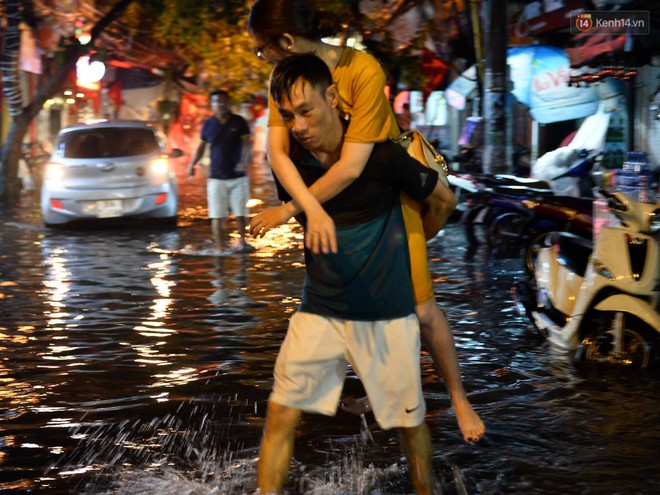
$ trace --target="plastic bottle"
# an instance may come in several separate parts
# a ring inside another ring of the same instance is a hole
[[[632,186],[631,182],[632,178],[632,170],[630,166],[632,162],[628,161],[624,161],[619,169],[616,170],[615,181],[615,189],[629,197],[633,197],[634,192]]]
[[[640,162],[638,175],[639,185],[639,201],[644,202],[650,201],[650,188],[652,167],[649,161],[648,156],[645,152],[644,162]]]
[[[630,169],[621,167],[623,168],[617,170],[616,177],[616,190],[621,192],[627,196],[632,197],[633,195],[633,191],[631,185],[631,178]]]
[[[646,152],[630,151],[625,162],[623,164],[619,174],[617,174],[617,188],[622,192],[636,200],[646,202],[649,198],[649,190],[651,171],[651,166]]]

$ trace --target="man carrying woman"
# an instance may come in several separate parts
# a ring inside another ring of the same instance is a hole
[[[290,144],[289,131],[282,121],[273,98],[269,94],[269,131],[268,146],[271,165],[280,182],[293,199],[291,203],[261,213],[251,222],[259,221],[261,236],[270,229],[288,221],[295,213],[304,212],[307,219],[305,243],[313,253],[337,252],[335,224],[322,205],[348,187],[362,172],[375,144],[400,135],[394,113],[384,91],[386,79],[381,68],[372,56],[348,47],[330,45],[320,40],[337,32],[338,26],[336,18],[328,13],[316,12],[306,0],[256,0],[251,9],[247,25],[256,44],[255,53],[262,59],[275,63],[291,54],[314,53],[325,62],[337,87],[340,111],[350,119],[337,160],[313,185],[307,187],[289,156]],[[414,296],[423,340],[448,389],[461,431],[466,442],[478,441],[485,432],[484,424],[468,400],[462,383],[453,336],[443,313],[436,303],[427,258],[426,243],[421,214],[422,204],[402,193],[401,203],[408,239]],[[348,401],[348,410],[358,413],[368,410],[369,401]]]

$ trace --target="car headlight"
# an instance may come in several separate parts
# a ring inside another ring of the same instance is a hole
[[[169,164],[167,158],[158,158],[151,161],[150,166],[151,172],[157,175],[167,175],[169,170]]]
[[[56,181],[62,179],[64,175],[64,167],[62,164],[54,162],[47,162],[44,172],[44,176],[46,180]]]

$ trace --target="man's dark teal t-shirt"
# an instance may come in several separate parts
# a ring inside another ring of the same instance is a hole
[[[437,173],[411,158],[400,145],[390,142],[376,144],[361,176],[339,194],[324,204],[324,208],[333,219],[337,230],[338,254],[315,254],[305,248],[306,273],[300,311],[344,319],[365,321],[386,320],[404,317],[415,312],[407,238],[399,201],[400,190],[422,202],[433,190],[437,181]],[[292,139],[290,156],[308,187],[325,173],[325,168],[306,150]],[[276,179],[280,199],[287,202],[291,198]],[[305,217],[301,214],[298,219],[305,227]]]

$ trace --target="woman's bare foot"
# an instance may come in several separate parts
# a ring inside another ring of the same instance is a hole
[[[359,398],[347,397],[342,399],[339,404],[340,408],[345,411],[357,415],[362,415],[371,412],[371,407],[367,396]]]
[[[469,401],[466,400],[453,405],[459,426],[464,438],[467,443],[471,443],[479,441],[485,433],[486,431],[485,425],[479,416],[472,407]]]

